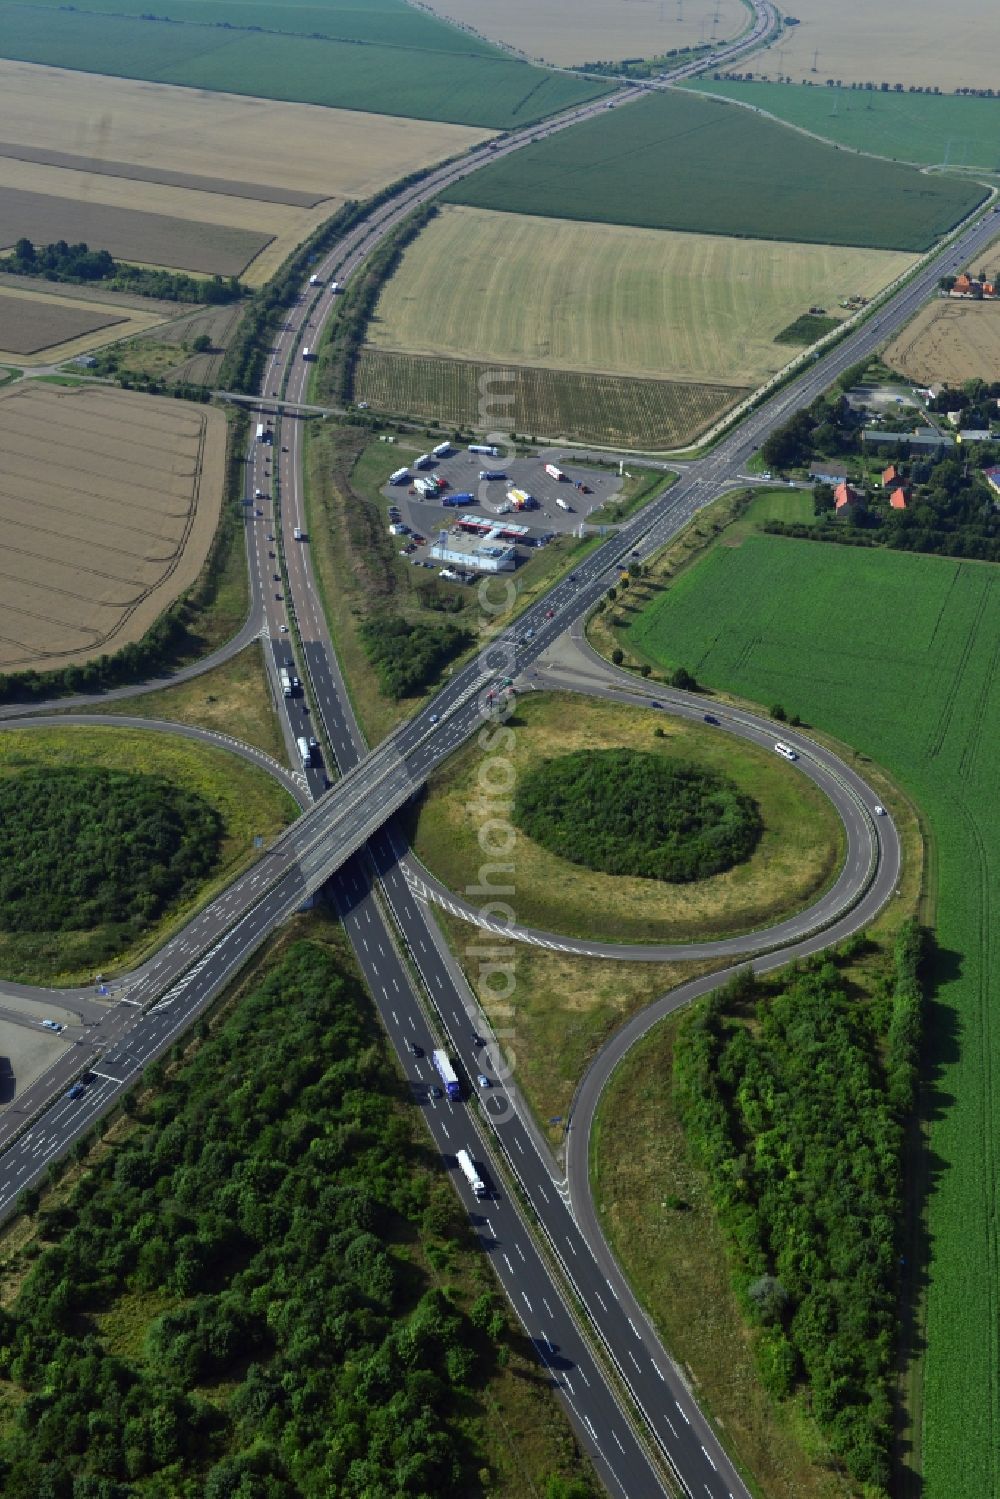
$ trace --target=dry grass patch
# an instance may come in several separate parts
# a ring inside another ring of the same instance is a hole
[[[597,960],[514,944],[511,957],[515,987],[510,997],[502,1000],[478,979],[480,960],[472,949],[482,945],[483,933],[436,908],[434,913],[492,1024],[507,1038],[503,1044],[518,1083],[550,1141],[561,1143],[571,1099],[587,1065],[610,1037],[633,1015],[679,985],[723,965],[708,962],[658,963]]]
[[[759,803],[765,829],[749,861],[711,879],[676,886],[650,879],[600,874],[552,855],[520,832],[510,857],[516,894],[512,901],[520,923],[538,929],[593,939],[672,942],[704,939],[771,926],[779,918],[809,904],[840,868],[844,849],[843,828],[829,801],[809,782],[766,751],[699,724],[686,723],[654,710],[641,710],[582,697],[547,693],[533,695],[519,702],[510,757],[520,775],[538,762],[573,750],[625,746],[692,761],[727,776]],[[482,852],[477,836],[483,818],[500,815],[488,805],[479,814],[481,752],[473,745],[457,752],[428,783],[428,794],[414,815],[413,844],[418,857],[458,894],[481,883]]]
[[[904,87],[937,85],[946,94],[959,87],[996,88],[996,58],[1000,45],[1000,11],[993,0],[971,0],[955,11],[929,2],[918,6],[895,0],[873,6],[868,0],[842,0],[835,6],[828,0],[797,0],[793,11],[801,24],[782,30],[776,42],[758,58],[764,69],[778,70],[793,81],[823,85],[828,78],[850,82],[901,83]]]
[[[707,40],[722,41],[739,35],[747,25],[747,11],[737,0],[697,0],[693,6],[665,5],[663,0],[504,0],[503,6],[486,6],[482,0],[431,0],[431,7],[437,14],[469,27],[493,41],[513,47],[531,57],[561,66],[636,57],[656,57],[672,49],[696,46]]]
[[[798,350],[774,342],[777,334],[813,304],[836,308],[840,299],[855,293],[870,297],[913,264],[912,254],[839,246],[796,244],[543,218],[447,205],[404,253],[400,267],[383,290],[367,337],[372,347],[412,354],[460,358],[473,350],[478,360],[555,369],[754,386],[785,365]]]
[[[241,742],[259,748],[284,765],[286,756],[284,741],[278,723],[269,682],[261,656],[261,645],[254,643],[226,662],[210,671],[172,687],[111,703],[103,711],[133,717],[137,716],[195,726],[230,735]]]
[[[198,577],[216,530],[223,484],[227,424],[220,411],[104,387],[59,387],[35,383],[12,386],[0,393],[0,441],[4,454],[0,490],[6,526],[0,571],[4,606],[0,615],[0,670],[51,669],[83,662],[140,638],[166,606]]]

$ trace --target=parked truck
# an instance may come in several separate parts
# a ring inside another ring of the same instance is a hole
[[[471,444],[468,448],[468,452],[493,457],[499,457],[499,450],[495,445]]]
[[[556,497],[556,504],[562,509],[568,512],[572,512],[573,508],[569,502],[561,497]]]
[[[479,475],[480,481],[488,481],[506,480],[508,476],[504,470],[480,470]]]
[[[457,1163],[463,1175],[477,1198],[483,1198],[487,1196],[487,1188],[479,1174],[476,1166],[468,1151],[463,1148],[457,1152]]]
[[[409,482],[410,474],[408,468],[404,467],[395,471],[390,475],[389,482],[392,485],[399,485]]]
[[[546,463],[545,468],[546,474],[557,481],[564,481],[567,477],[565,473],[554,464]]]
[[[445,506],[459,506],[463,507],[475,504],[475,497],[472,493],[466,492],[454,492],[441,495],[441,503]]]
[[[447,441],[435,446],[432,450],[432,455],[436,458],[442,458],[450,455],[451,451],[451,444]]]
[[[521,488],[517,487],[512,487],[508,492],[508,498],[516,509],[532,509],[536,508],[536,501],[533,495]]]
[[[461,1090],[458,1078],[445,1050],[436,1049],[432,1053],[433,1064],[441,1079],[447,1095],[450,1099],[461,1099]]]
[[[431,453],[425,453],[417,458],[413,466],[417,469],[421,469],[430,468],[434,466],[435,459]]]

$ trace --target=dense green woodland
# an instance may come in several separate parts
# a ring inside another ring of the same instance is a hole
[[[497,1296],[485,1292],[465,1310],[423,1259],[446,1267],[460,1245],[475,1253],[464,1213],[446,1178],[397,1105],[398,1089],[363,991],[320,945],[300,941],[246,994],[140,1116],[128,1143],[111,1151],[48,1218],[51,1243],[35,1264],[13,1308],[0,1314],[0,1374],[14,1389],[0,1443],[0,1490],[7,1499],[306,1499],[473,1496],[483,1491],[479,1391],[505,1355],[508,1323]],[[589,1487],[552,1480],[549,1499],[589,1499]],[[137,1325],[128,1354],[115,1350],[110,1328]]]
[[[888,1490],[897,1340],[897,1280],[901,1233],[901,1156],[903,1129],[914,1096],[921,1031],[920,930],[910,922],[897,938],[894,967],[869,1006],[850,998],[836,965],[820,959],[767,986],[747,971],[691,1014],[682,1027],[675,1056],[675,1085],[690,1141],[708,1176],[709,1188],[729,1244],[736,1289],[757,1333],[756,1354],[765,1385],[780,1398],[802,1385],[833,1450],[874,1499]]]
[[[680,883],[706,878],[750,857],[763,829],[756,802],[721,775],[698,766],[670,761],[654,755],[623,748],[606,750],[582,750],[540,763],[518,782],[512,814],[515,825],[549,851],[572,862],[613,875],[633,875]]]
[[[218,860],[223,824],[218,812],[200,797],[159,776],[89,767],[27,770],[0,781],[0,927],[9,932],[82,931],[102,927],[113,927],[112,942],[129,941],[203,881]]]
[[[359,627],[359,635],[365,650],[375,669],[382,693],[395,700],[416,695],[436,680],[444,666],[473,642],[472,632],[451,623],[431,624],[421,622],[411,623],[399,615],[382,614],[362,622]]]

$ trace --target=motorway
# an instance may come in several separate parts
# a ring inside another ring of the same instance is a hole
[[[0,1122],[0,1214],[184,1031],[271,932],[320,887],[329,886],[397,1054],[483,1245],[608,1489],[637,1499],[665,1491],[650,1445],[685,1492],[715,1499],[748,1494],[745,1486],[629,1290],[597,1227],[586,1181],[586,1137],[603,1081],[632,1036],[626,1029],[597,1060],[578,1091],[564,1183],[505,1070],[499,1046],[479,1047],[473,1036],[490,1034],[470,992],[402,866],[405,847],[391,816],[438,765],[491,716],[483,694],[504,675],[526,682],[532,670],[553,673],[545,653],[581,620],[630,557],[650,557],[740,472],[760,439],[907,319],[954,258],[974,255],[994,228],[972,226],[871,321],[749,416],[737,431],[591,555],[451,680],[433,703],[369,754],[354,718],[312,579],[308,543],[294,540],[294,528],[307,529],[302,490],[302,423],[286,421],[273,446],[255,443],[247,467],[248,496],[265,495],[246,509],[254,604],[247,639],[263,633],[273,677],[296,645],[310,697],[277,698],[293,765],[296,737],[314,735],[335,761],[339,779],[330,791],[333,764],[304,772],[313,805],[258,861],[130,977],[98,1018],[70,1031],[71,1046]],[[876,838],[869,789],[802,735],[796,741],[814,774],[825,775],[841,813],[852,822],[858,863],[841,890],[845,915],[818,933],[807,912],[786,926],[786,947],[755,965],[772,967],[864,924],[894,886],[899,855],[889,821]],[[297,353],[312,342],[332,300],[321,292],[292,310],[271,356],[263,393],[303,397],[308,369]],[[470,1078],[484,1070],[494,1083],[473,1106],[433,1098],[427,1055],[441,1035]],[[346,281],[373,245],[415,202],[381,209],[315,267],[325,280]],[[555,1258],[643,1420],[638,1430],[591,1349],[531,1231]],[[495,1192],[488,1203],[477,1203],[454,1168],[454,1153],[463,1146],[484,1166]],[[19,1124],[86,1067],[94,1077],[79,1100],[60,1099],[18,1136]],[[774,737],[768,721],[733,712],[719,730]],[[637,683],[608,671],[600,691],[638,695]],[[517,1178],[536,1223],[506,1188],[509,1174]],[[691,996],[686,989],[660,1002],[667,1009]],[[667,711],[692,711],[675,693]],[[632,1025],[655,1023],[656,1006]]]

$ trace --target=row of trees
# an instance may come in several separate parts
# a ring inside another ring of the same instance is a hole
[[[359,627],[359,635],[363,646],[376,671],[381,692],[395,700],[416,695],[436,680],[445,665],[473,643],[473,636],[469,630],[449,622],[441,623],[410,622],[398,614],[381,613],[362,622]]]
[[[245,290],[237,277],[196,278],[179,272],[146,268],[115,260],[107,249],[92,250],[85,242],[70,244],[63,239],[37,248],[27,237],[17,241],[12,254],[0,259],[0,270],[8,273],[74,284],[103,281],[113,290],[178,302],[213,305],[239,300]]]
[[[38,1259],[13,1307],[0,1313],[0,1371],[15,1393],[0,1441],[0,1488],[8,1499],[325,1499],[367,1495],[461,1496],[482,1492],[478,1390],[505,1355],[508,1324],[495,1295],[486,1292],[466,1307],[431,1279],[417,1246],[472,1245],[464,1215],[443,1174],[430,1171],[394,1098],[397,1088],[363,993],[316,944],[299,943],[250,991],[142,1116],[126,1144],[102,1158],[45,1225],[51,1245]],[[128,1353],[110,1352],[98,1318],[131,1327]]]
[[[884,1494],[889,1484],[901,1199],[902,1126],[913,1104],[921,1026],[921,930],[911,922],[897,939],[892,976],[886,978],[868,1009],[849,999],[837,969],[829,960],[799,968],[776,990],[759,983],[748,969],[688,1018],[681,1030],[675,1056],[675,1087],[690,1142],[706,1172],[731,1252],[736,1290],[755,1331],[757,1360],[764,1383],[779,1398],[802,1386],[832,1448],[872,1496]]]
[[[603,750],[582,750],[539,763],[518,780],[512,814],[515,825],[551,852],[574,863],[614,875],[630,875],[681,883],[707,878],[749,858],[763,830],[758,805],[726,778],[699,766],[625,748]]]

